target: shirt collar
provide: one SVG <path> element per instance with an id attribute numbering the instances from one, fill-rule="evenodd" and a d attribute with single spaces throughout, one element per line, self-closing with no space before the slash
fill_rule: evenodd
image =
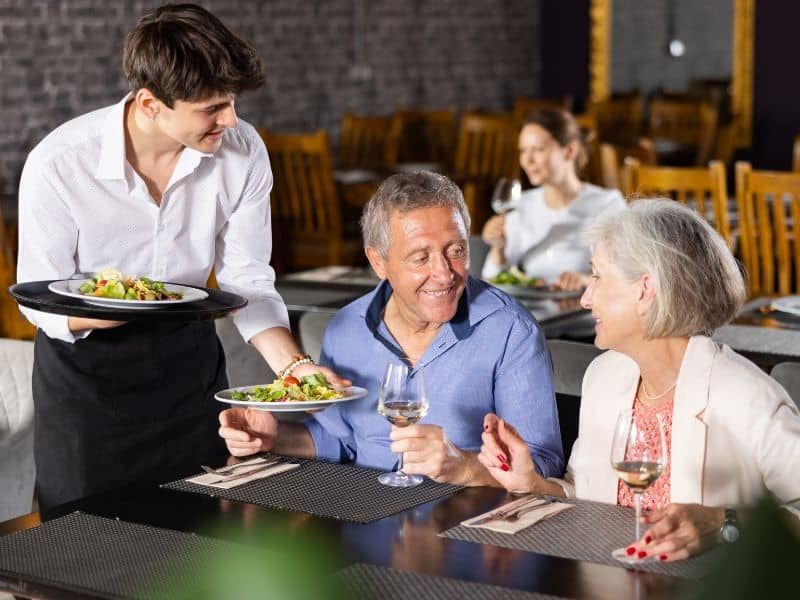
<path id="1" fill-rule="evenodd" d="M 125 117 L 125 107 L 133 98 L 133 93 L 128 93 L 121 101 L 111 107 L 108 113 L 104 124 L 102 142 L 98 164 L 95 174 L 98 179 L 117 180 L 126 180 Z M 191 172 L 198 166 L 202 158 L 215 156 L 211 153 L 204 153 L 189 147 L 184 147 L 178 165 L 183 173 Z"/>
<path id="2" fill-rule="evenodd" d="M 499 309 L 504 304 L 492 294 L 485 293 L 488 286 L 482 281 L 469 276 L 464 292 L 461 297 L 454 317 L 448 322 L 447 326 L 452 332 L 456 339 L 463 339 L 467 337 L 474 326 L 486 317 Z M 364 317 L 367 326 L 374 336 L 380 339 L 379 327 L 382 320 L 383 311 L 393 291 L 391 284 L 385 279 L 375 289 L 367 305 Z"/>

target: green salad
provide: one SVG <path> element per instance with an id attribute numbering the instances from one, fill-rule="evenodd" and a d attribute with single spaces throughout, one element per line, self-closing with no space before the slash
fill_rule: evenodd
<path id="1" fill-rule="evenodd" d="M 144 277 L 133 277 L 129 275 L 123 275 L 118 269 L 106 269 L 98 273 L 91 279 L 82 284 L 79 288 L 79 292 L 84 295 L 114 299 L 140 301 L 165 301 L 182 299 L 183 294 L 167 290 L 164 283 Z"/>
<path id="2" fill-rule="evenodd" d="M 542 278 L 528 276 L 517 267 L 514 266 L 509 269 L 502 271 L 488 281 L 493 284 L 538 287 L 543 286 L 545 283 Z"/>
<path id="3" fill-rule="evenodd" d="M 331 400 L 344 397 L 344 393 L 333 388 L 322 373 L 315 373 L 311 375 L 304 376 L 299 379 L 290 375 L 283 378 L 276 379 L 269 385 L 256 387 L 247 392 L 235 391 L 231 392 L 231 398 L 235 400 L 255 402 L 293 402 Z"/>

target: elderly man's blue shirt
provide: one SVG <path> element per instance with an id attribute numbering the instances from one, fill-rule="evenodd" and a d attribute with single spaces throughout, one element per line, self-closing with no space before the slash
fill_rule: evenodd
<path id="1" fill-rule="evenodd" d="M 476 452 L 480 450 L 483 419 L 486 412 L 494 412 L 515 426 L 528 445 L 540 471 L 545 477 L 561 475 L 564 465 L 558 418 L 552 382 L 552 365 L 544 337 L 533 317 L 513 299 L 497 289 L 470 277 L 454 318 L 443 326 L 412 372 L 423 371 L 430 404 L 429 414 L 420 422 L 442 426 L 449 441 L 462 450 Z M 340 310 L 331 321 L 324 336 L 320 362 L 369 392 L 365 398 L 335 405 L 317 414 L 306 423 L 316 447 L 317 456 L 323 459 L 346 462 L 387 470 L 393 467 L 397 458 L 390 450 L 390 425 L 377 411 L 377 397 L 380 380 L 387 362 L 401 360 L 404 355 L 382 321 L 383 309 L 393 290 L 385 280 L 376 289 Z"/>

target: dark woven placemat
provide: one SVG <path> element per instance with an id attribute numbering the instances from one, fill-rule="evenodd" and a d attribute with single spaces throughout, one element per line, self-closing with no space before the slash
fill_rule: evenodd
<path id="1" fill-rule="evenodd" d="M 109 598 L 149 598 L 148 589 L 159 589 L 168 584 L 188 585 L 190 581 L 181 581 L 179 573 L 188 573 L 196 565 L 204 564 L 210 553 L 221 554 L 230 551 L 231 543 L 200 536 L 76 512 L 44 523 L 39 526 L 0 537 L 0 573 L 45 585 L 51 585 L 74 592 Z M 177 564 L 186 569 L 176 569 Z"/>
<path id="2" fill-rule="evenodd" d="M 459 525 L 439 534 L 444 537 L 492 545 L 542 554 L 627 568 L 685 578 L 699 578 L 707 572 L 713 559 L 709 554 L 681 561 L 668 562 L 649 561 L 629 566 L 616 560 L 610 555 L 613 550 L 630 545 L 634 538 L 635 516 L 633 509 L 603 503 L 575 500 L 570 500 L 573 507 L 512 535 L 479 528 L 472 528 Z"/>
<path id="3" fill-rule="evenodd" d="M 382 600 L 526 600 L 555 600 L 560 597 L 497 586 L 441 577 L 358 563 L 340 571 L 335 576 L 337 582 L 355 598 Z"/>
<path id="4" fill-rule="evenodd" d="M 300 468 L 259 479 L 225 490 L 179 480 L 162 485 L 167 488 L 187 492 L 199 493 L 234 501 L 253 504 L 269 508 L 307 513 L 317 516 L 358 523 L 369 523 L 458 491 L 460 486 L 440 484 L 427 479 L 420 485 L 410 488 L 394 488 L 380 484 L 377 478 L 381 471 L 356 466 L 293 458 L 285 458 L 286 462 L 300 463 Z"/>

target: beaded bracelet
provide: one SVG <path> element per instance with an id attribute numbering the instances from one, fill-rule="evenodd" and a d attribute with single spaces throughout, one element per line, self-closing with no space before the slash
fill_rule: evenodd
<path id="1" fill-rule="evenodd" d="M 292 371 L 297 367 L 306 364 L 316 364 L 309 354 L 305 354 L 301 356 L 294 355 L 292 361 L 289 365 L 279 372 L 278 377 L 283 378 L 291 374 Z"/>

